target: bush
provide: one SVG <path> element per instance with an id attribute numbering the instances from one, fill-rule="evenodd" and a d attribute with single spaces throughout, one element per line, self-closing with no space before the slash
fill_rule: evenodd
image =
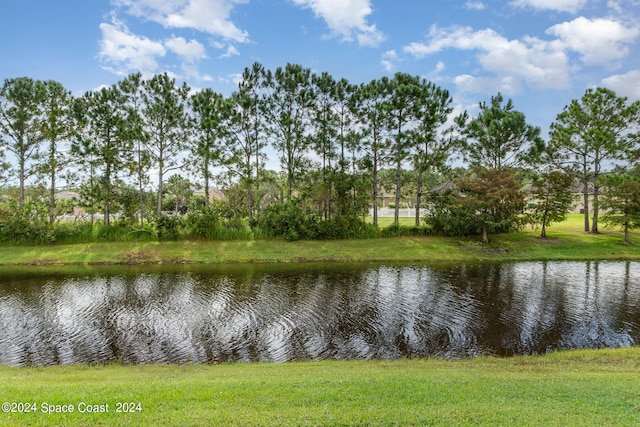
<path id="1" fill-rule="evenodd" d="M 432 234 L 432 230 L 428 227 L 422 226 L 409 226 L 399 225 L 394 223 L 389 226 L 384 228 L 380 230 L 380 235 L 383 237 L 415 236 L 424 236 Z"/>
<path id="2" fill-rule="evenodd" d="M 56 243 L 65 244 L 86 242 L 90 242 L 94 240 L 93 233 L 93 225 L 89 222 L 81 222 L 77 223 L 67 222 L 59 222 L 54 225 L 53 231 L 54 235 L 54 239 Z"/>
<path id="3" fill-rule="evenodd" d="M 169 216 L 162 216 L 157 219 L 156 224 L 156 232 L 159 240 L 163 240 L 167 241 L 172 240 L 178 240 L 180 236 L 179 228 L 181 224 L 180 218 Z"/>
<path id="4" fill-rule="evenodd" d="M 259 225 L 261 232 L 271 237 L 283 237 L 291 241 L 302 239 L 306 240 L 315 239 L 340 239 L 362 237 L 372 237 L 378 234 L 377 228 L 372 225 L 365 223 L 357 214 L 348 214 L 338 215 L 329 219 L 323 219 L 316 213 L 303 207 L 299 200 L 296 200 L 272 206 L 263 212 L 259 221 Z"/>
<path id="5" fill-rule="evenodd" d="M 186 238 L 199 239 L 214 239 L 219 234 L 220 220 L 219 213 L 214 209 L 210 208 L 190 213 L 186 216 L 184 226 L 185 230 L 184 235 Z"/>
<path id="6" fill-rule="evenodd" d="M 0 241 L 8 243 L 23 244 L 44 244 L 51 243 L 55 240 L 51 227 L 46 223 L 24 215 L 17 215 L 5 219 L 0 222 Z"/>

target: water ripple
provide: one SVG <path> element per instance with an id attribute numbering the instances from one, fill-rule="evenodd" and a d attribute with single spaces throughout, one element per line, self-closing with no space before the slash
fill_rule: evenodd
<path id="1" fill-rule="evenodd" d="M 294 360 L 357 359 L 440 356 L 457 358 L 489 353 L 504 355 L 538 353 L 560 348 L 589 348 L 629 346 L 640 342 L 640 273 L 637 263 L 550 263 L 533 262 L 509 264 L 396 267 L 376 266 L 357 269 L 331 265 L 320 269 L 230 274 L 153 273 L 85 276 L 58 279 L 26 278 L 19 283 L 0 281 L 0 364 L 15 366 L 106 362 L 118 360 L 124 363 L 211 363 L 230 361 L 262 361 L 281 362 Z"/>

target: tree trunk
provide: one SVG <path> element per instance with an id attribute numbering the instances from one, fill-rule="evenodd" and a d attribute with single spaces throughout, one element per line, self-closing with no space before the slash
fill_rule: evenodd
<path id="1" fill-rule="evenodd" d="M 208 167 L 205 167 L 204 174 L 204 182 L 205 202 L 205 208 L 208 209 L 210 205 L 210 201 L 209 180 L 209 172 Z"/>
<path id="2" fill-rule="evenodd" d="M 625 224 L 624 231 L 624 243 L 626 244 L 630 244 L 629 229 L 629 228 L 628 224 Z"/>
<path id="3" fill-rule="evenodd" d="M 547 236 L 546 231 L 546 226 L 544 220 L 542 224 L 541 236 L 539 237 L 544 238 L 548 237 Z"/>
<path id="4" fill-rule="evenodd" d="M 104 223 L 105 227 L 110 227 L 110 208 L 111 186 L 111 180 L 110 173 L 111 171 L 108 163 L 105 173 L 105 180 L 104 185 L 105 189 L 104 200 L 105 201 L 104 208 Z"/>
<path id="5" fill-rule="evenodd" d="M 489 242 L 487 229 L 486 225 L 483 225 L 482 230 L 482 242 L 486 244 L 490 243 Z"/>
<path id="6" fill-rule="evenodd" d="M 253 206 L 252 183 L 252 171 L 251 166 L 247 170 L 247 201 L 248 219 L 250 224 L 251 224 L 253 217 Z M 250 163 L 248 163 L 249 165 L 250 166 Z"/>
<path id="7" fill-rule="evenodd" d="M 398 128 L 398 134 L 396 137 L 396 154 L 397 158 L 396 173 L 396 184 L 395 201 L 394 220 L 397 227 L 399 224 L 399 213 L 400 203 L 401 181 L 402 160 L 401 133 L 401 129 L 402 127 L 399 123 Z"/>
<path id="8" fill-rule="evenodd" d="M 25 160 L 21 156 L 19 164 L 19 210 L 20 214 L 24 214 L 25 187 L 24 183 L 25 179 Z"/>
<path id="9" fill-rule="evenodd" d="M 415 213 L 416 211 L 415 222 L 415 226 L 418 227 L 420 226 L 420 210 L 422 191 L 423 185 L 422 181 L 423 171 L 421 166 L 419 169 L 418 176 L 417 191 L 416 204 Z"/>
<path id="10" fill-rule="evenodd" d="M 378 225 L 378 209 L 377 204 L 378 192 L 377 188 L 378 182 L 378 176 L 377 163 L 374 158 L 373 171 L 373 224 L 376 228 Z"/>
<path id="11" fill-rule="evenodd" d="M 597 234 L 598 232 L 598 219 L 599 205 L 599 186 L 595 185 L 594 188 L 593 212 L 593 218 L 592 227 L 591 229 L 592 233 Z"/>
<path id="12" fill-rule="evenodd" d="M 143 227 L 144 225 L 144 205 L 143 182 L 143 175 L 141 159 L 142 158 L 140 141 L 138 141 L 138 168 L 139 190 L 139 210 L 140 226 Z"/>
<path id="13" fill-rule="evenodd" d="M 110 226 L 110 214 L 109 199 L 105 200 L 104 211 L 104 223 L 107 228 Z"/>
<path id="14" fill-rule="evenodd" d="M 53 225 L 55 218 L 55 170 L 52 170 L 50 180 L 49 215 L 49 223 Z"/>
<path id="15" fill-rule="evenodd" d="M 394 217 L 394 221 L 397 227 L 399 224 L 399 213 L 400 203 L 401 181 L 401 163 L 399 159 L 398 161 L 396 171 L 396 181 L 395 202 Z"/>
<path id="16" fill-rule="evenodd" d="M 260 180 L 259 176 L 260 162 L 259 137 L 259 131 L 257 125 L 257 119 L 256 117 L 255 136 L 255 141 L 256 145 L 255 149 L 256 171 L 256 187 L 255 185 L 256 193 L 256 207 L 255 209 L 258 216 L 260 212 L 260 197 L 259 193 L 260 189 Z"/>
<path id="17" fill-rule="evenodd" d="M 163 184 L 163 163 L 162 158 L 159 163 L 158 180 L 158 184 L 157 207 L 157 213 L 158 217 L 162 216 Z"/>
<path id="18" fill-rule="evenodd" d="M 590 230 L 589 219 L 589 200 L 588 183 L 588 179 L 587 181 L 586 177 L 583 185 L 584 207 L 584 222 L 585 232 L 589 232 Z"/>

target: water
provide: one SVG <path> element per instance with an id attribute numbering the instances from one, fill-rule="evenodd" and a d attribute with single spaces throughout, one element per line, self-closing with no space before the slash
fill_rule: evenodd
<path id="1" fill-rule="evenodd" d="M 0 364 L 18 366 L 121 361 L 125 363 L 201 363 L 335 359 L 362 359 L 436 356 L 454 358 L 491 354 L 504 356 L 547 352 L 558 349 L 632 346 L 640 342 L 640 264 L 632 262 L 527 262 L 523 263 L 404 266 L 327 264 L 323 265 L 199 267 L 169 270 L 123 267 L 62 273 L 47 268 L 17 275 L 0 271 Z"/>

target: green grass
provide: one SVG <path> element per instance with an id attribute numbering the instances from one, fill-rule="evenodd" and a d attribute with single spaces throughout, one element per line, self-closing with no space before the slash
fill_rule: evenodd
<path id="1" fill-rule="evenodd" d="M 366 426 L 415 425 L 636 425 L 640 422 L 640 347 L 614 350 L 560 352 L 545 356 L 462 360 L 332 361 L 273 364 L 242 364 L 163 366 L 61 366 L 42 368 L 0 368 L 0 393 L 3 402 L 33 402 L 38 410 L 34 413 L 0 413 L 0 425 L 117 425 L 218 426 L 361 425 Z M 76 412 L 64 414 L 43 414 L 42 409 L 44 403 L 52 405 L 74 405 Z M 109 412 L 96 414 L 78 413 L 80 402 L 109 406 Z M 115 413 L 117 402 L 139 403 L 141 410 L 130 413 Z"/>
<path id="2" fill-rule="evenodd" d="M 581 215 L 571 215 L 567 221 L 548 227 L 548 239 L 539 238 L 539 230 L 528 229 L 518 232 L 490 236 L 491 243 L 487 245 L 481 244 L 477 238 L 443 237 L 433 236 L 361 239 L 326 241 L 307 241 L 289 242 L 280 240 L 192 241 L 162 242 L 104 242 L 43 246 L 0 246 L 0 265 L 10 266 L 34 265 L 103 264 L 126 264 L 195 263 L 210 264 L 233 263 L 330 262 L 375 262 L 476 261 L 560 260 L 640 260 L 640 231 L 633 231 L 631 241 L 638 244 L 624 245 L 622 231 L 605 229 L 599 234 L 584 233 Z"/>

